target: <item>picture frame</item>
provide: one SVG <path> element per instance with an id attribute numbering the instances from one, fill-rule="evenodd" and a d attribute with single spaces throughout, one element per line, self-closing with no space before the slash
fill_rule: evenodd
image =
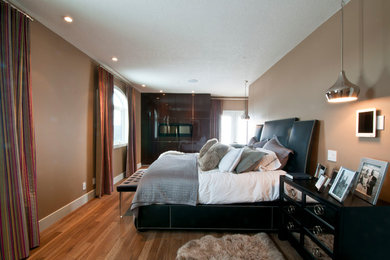
<path id="1" fill-rule="evenodd" d="M 317 181 L 315 185 L 315 186 L 320 193 L 326 186 L 324 185 L 327 179 L 327 177 L 323 174 L 322 176 L 321 174 Z"/>
<path id="2" fill-rule="evenodd" d="M 319 163 L 317 165 L 316 171 L 314 175 L 315 178 L 319 178 L 321 175 L 325 175 L 326 170 L 327 168 L 323 165 Z"/>
<path id="3" fill-rule="evenodd" d="M 335 179 L 337 175 L 339 170 L 337 169 L 339 168 L 333 168 L 331 174 L 330 172 L 329 180 L 330 178 L 329 185 L 331 186 L 334 182 Z"/>
<path id="4" fill-rule="evenodd" d="M 356 136 L 359 137 L 376 137 L 376 108 L 370 108 L 368 109 L 357 110 L 356 112 Z"/>
<path id="5" fill-rule="evenodd" d="M 365 200 L 374 205 L 375 205 L 378 199 L 388 167 L 389 162 L 366 158 L 362 158 L 358 170 L 358 174 L 354 186 L 354 194 L 359 197 Z"/>
<path id="6" fill-rule="evenodd" d="M 356 172 L 346 168 L 342 167 L 341 166 L 333 183 L 329 191 L 329 195 L 330 195 L 337 200 L 342 203 L 345 199 L 354 183 L 355 175 L 356 177 Z"/>

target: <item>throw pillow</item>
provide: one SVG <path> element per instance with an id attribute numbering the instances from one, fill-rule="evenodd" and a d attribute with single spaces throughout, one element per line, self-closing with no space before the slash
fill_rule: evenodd
<path id="1" fill-rule="evenodd" d="M 255 149 L 261 152 L 264 152 L 265 154 L 262 158 L 259 163 L 255 168 L 258 168 L 259 171 L 272 171 L 276 170 L 280 168 L 281 164 L 278 159 L 278 158 L 274 152 L 272 151 L 267 150 L 263 148 L 257 148 Z"/>
<path id="2" fill-rule="evenodd" d="M 244 151 L 244 148 L 236 149 L 237 148 L 232 148 L 221 160 L 219 163 L 218 167 L 220 172 L 233 172 L 240 160 L 242 152 Z"/>
<path id="3" fill-rule="evenodd" d="M 281 144 L 276 136 L 274 136 L 271 140 L 266 143 L 263 148 L 275 152 L 275 153 L 279 160 L 281 164 L 280 168 L 278 169 L 283 169 L 285 165 L 286 165 L 290 154 L 294 154 L 292 150 L 285 147 Z"/>
<path id="4" fill-rule="evenodd" d="M 253 171 L 259 163 L 262 158 L 266 153 L 253 149 L 248 148 L 244 148 L 240 161 L 236 168 L 236 173 L 241 173 L 246 172 Z"/>
<path id="5" fill-rule="evenodd" d="M 255 136 L 253 137 L 249 140 L 249 141 L 247 145 L 250 146 L 254 145 L 257 141 L 258 142 L 257 138 Z"/>
<path id="6" fill-rule="evenodd" d="M 254 148 L 263 148 L 265 144 L 270 140 L 268 139 L 264 139 L 264 140 L 257 142 L 252 145 Z"/>
<path id="7" fill-rule="evenodd" d="M 200 157 L 198 161 L 199 162 L 199 166 L 202 171 L 208 171 L 216 168 L 218 165 L 223 156 L 228 152 L 230 147 L 227 145 L 220 143 L 215 143 L 215 144 L 211 146 L 209 150 L 203 155 L 205 156 Z"/>
<path id="8" fill-rule="evenodd" d="M 203 157 L 206 153 L 211 147 L 212 146 L 216 143 L 218 143 L 218 139 L 214 138 L 213 139 L 209 139 L 202 147 L 200 150 L 199 154 L 199 158 Z"/>

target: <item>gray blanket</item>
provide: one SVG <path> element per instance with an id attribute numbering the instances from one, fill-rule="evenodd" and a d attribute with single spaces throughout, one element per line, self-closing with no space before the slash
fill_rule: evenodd
<path id="1" fill-rule="evenodd" d="M 140 182 L 138 186 L 132 202 L 131 209 L 136 218 L 138 215 L 138 207 L 146 205 L 157 204 L 182 204 L 195 206 L 197 201 L 198 188 L 199 184 L 198 179 L 197 158 L 197 154 L 188 154 L 176 155 L 168 154 L 161 157 L 150 165 Z"/>

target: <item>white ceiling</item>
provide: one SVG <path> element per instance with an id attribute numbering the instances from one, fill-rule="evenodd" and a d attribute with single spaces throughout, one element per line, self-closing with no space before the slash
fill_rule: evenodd
<path id="1" fill-rule="evenodd" d="M 146 88 L 139 87 L 142 91 L 151 92 L 162 90 L 166 92 L 189 93 L 193 90 L 197 93 L 210 93 L 215 96 L 244 96 L 244 81 L 253 82 L 336 12 L 340 7 L 340 0 L 12 0 L 13 3 L 94 59 L 100 63 L 111 68 L 129 81 L 139 85 L 146 84 Z M 66 24 L 63 19 L 66 14 L 74 18 L 74 23 Z M 119 61 L 115 63 L 111 60 L 112 56 L 118 57 Z M 190 79 L 197 79 L 198 83 L 190 83 Z"/>

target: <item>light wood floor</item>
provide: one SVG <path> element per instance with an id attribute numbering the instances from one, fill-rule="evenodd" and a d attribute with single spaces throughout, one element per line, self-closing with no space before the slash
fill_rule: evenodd
<path id="1" fill-rule="evenodd" d="M 190 240 L 199 238 L 207 234 L 209 234 L 219 237 L 226 233 L 163 231 L 157 231 L 137 232 L 133 224 L 133 217 L 127 214 L 121 219 L 119 215 L 118 205 L 119 195 L 116 191 L 111 195 L 107 195 L 99 199 L 95 199 L 73 212 L 41 233 L 41 245 L 30 253 L 29 259 L 154 259 L 175 259 L 177 250 L 181 246 Z M 289 260 L 301 259 L 294 249 L 289 246 L 288 242 L 279 241 L 276 234 L 270 234 L 278 247 Z M 123 199 L 129 207 L 133 193 L 123 193 Z"/>

